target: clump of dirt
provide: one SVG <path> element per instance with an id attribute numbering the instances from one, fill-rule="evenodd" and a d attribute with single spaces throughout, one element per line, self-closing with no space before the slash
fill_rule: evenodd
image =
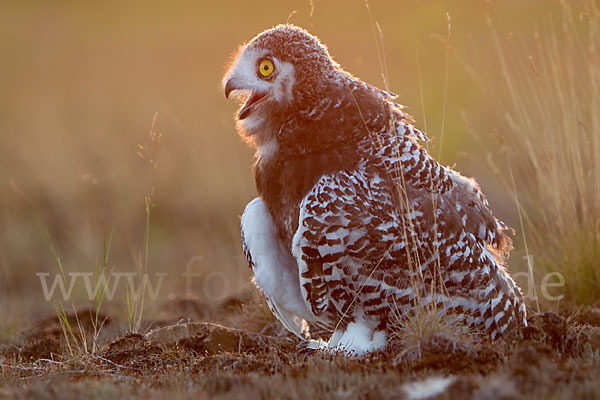
<path id="1" fill-rule="evenodd" d="M 584 315 L 579 314 L 575 318 L 571 316 L 565 317 L 552 312 L 548 312 L 537 315 L 532 315 L 528 320 L 529 326 L 522 329 L 522 339 L 545 344 L 561 354 L 561 356 L 579 357 L 584 353 L 588 351 L 590 347 L 595 348 L 600 348 L 600 327 L 594 326 L 596 313 L 591 311 L 587 315 L 592 319 L 590 324 Z"/>
<path id="2" fill-rule="evenodd" d="M 93 340 L 94 326 L 96 323 L 103 324 L 103 328 L 111 324 L 112 320 L 107 315 L 99 313 L 97 317 L 95 311 L 88 309 L 84 309 L 76 313 L 72 312 L 66 313 L 67 321 L 71 329 L 71 333 L 66 326 L 62 326 L 58 316 L 55 315 L 46 317 L 34 324 L 30 327 L 21 331 L 15 335 L 15 340 L 11 343 L 0 350 L 3 354 L 20 357 L 27 361 L 33 361 L 45 358 L 51 358 L 55 355 L 61 355 L 64 351 L 66 346 L 65 329 L 70 338 L 74 337 L 80 342 L 84 337 L 88 342 Z"/>
<path id="3" fill-rule="evenodd" d="M 141 370 L 154 368 L 158 364 L 177 360 L 176 355 L 167 351 L 145 339 L 143 335 L 135 333 L 130 333 L 110 343 L 107 348 L 101 354 L 102 357 L 120 366 L 136 368 Z"/>
<path id="4" fill-rule="evenodd" d="M 457 341 L 452 338 L 446 337 L 441 334 L 420 342 L 417 345 L 407 349 L 398 349 L 398 355 L 397 359 L 401 360 L 405 367 L 413 371 L 432 369 L 455 374 L 458 373 L 484 373 L 496 368 L 500 361 L 502 350 L 500 346 L 489 343 L 476 343 L 468 341 Z"/>
<path id="5" fill-rule="evenodd" d="M 213 355 L 222 352 L 236 352 L 241 353 L 246 350 L 248 339 L 243 340 L 243 335 L 226 329 L 210 329 L 209 327 L 208 331 L 202 334 L 198 334 L 192 337 L 182 339 L 177 343 L 183 350 L 190 350 L 202 355 Z"/>
<path id="6" fill-rule="evenodd" d="M 64 336 L 61 329 L 51 328 L 44 328 L 26 336 L 21 343 L 15 344 L 14 343 L 5 349 L 4 354 L 15 356 L 19 356 L 28 361 L 34 361 L 43 358 L 51 358 L 53 354 L 62 354 L 62 348 L 64 341 Z"/>
<path id="7" fill-rule="evenodd" d="M 261 351 L 261 347 L 266 346 L 269 340 L 275 340 L 279 338 L 250 331 L 227 327 L 219 324 L 208 322 L 187 322 L 158 328 L 146 334 L 144 337 L 151 342 L 165 349 L 170 348 L 176 348 L 185 351 L 191 351 L 201 355 L 212 355 L 220 353 L 244 353 L 248 352 L 255 353 Z"/>
<path id="8" fill-rule="evenodd" d="M 567 336 L 567 330 L 568 326 L 565 318 L 553 312 L 547 312 L 545 313 L 531 316 L 528 320 L 528 326 L 522 329 L 524 339 L 529 340 L 537 340 L 548 344 L 557 349 L 562 346 Z"/>

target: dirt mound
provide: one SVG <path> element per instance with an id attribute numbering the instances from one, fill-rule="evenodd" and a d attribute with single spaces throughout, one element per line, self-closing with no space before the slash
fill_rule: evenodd
<path id="1" fill-rule="evenodd" d="M 145 339 L 143 335 L 132 333 L 124 336 L 116 340 L 109 344 L 107 349 L 100 353 L 102 357 L 118 365 L 141 370 L 154 368 L 157 364 L 161 364 L 167 361 L 176 361 L 175 355 L 168 352 L 156 345 Z"/>
<path id="2" fill-rule="evenodd" d="M 591 324 L 582 314 L 574 316 L 570 316 L 566 317 L 552 312 L 548 312 L 537 315 L 533 315 L 528 319 L 529 326 L 521 329 L 521 339 L 541 343 L 549 346 L 556 351 L 562 356 L 579 357 L 592 349 L 596 349 L 600 348 L 600 327 L 595 326 L 597 312 L 590 311 L 587 315 L 591 318 Z"/>
<path id="3" fill-rule="evenodd" d="M 207 322 L 187 322 L 164 327 L 158 328 L 148 333 L 144 336 L 147 340 L 163 348 L 171 348 L 175 347 L 187 351 L 193 351 L 202 355 L 212 355 L 218 353 L 229 353 L 233 352 L 240 353 L 260 351 L 261 346 L 264 346 L 269 339 L 277 339 L 259 333 L 227 327 L 218 324 Z"/>
<path id="4" fill-rule="evenodd" d="M 13 337 L 13 341 L 0 350 L 3 354 L 21 357 L 25 360 L 30 361 L 46 358 L 51 358 L 55 355 L 59 355 L 64 353 L 66 346 L 65 334 L 81 343 L 84 337 L 87 342 L 92 342 L 94 334 L 94 326 L 98 326 L 102 325 L 102 329 L 107 327 L 113 322 L 108 315 L 100 313 L 96 316 L 96 313 L 90 309 L 84 309 L 77 312 L 72 312 L 66 313 L 66 324 L 61 322 L 56 314 L 44 318 L 31 326 L 16 333 Z"/>

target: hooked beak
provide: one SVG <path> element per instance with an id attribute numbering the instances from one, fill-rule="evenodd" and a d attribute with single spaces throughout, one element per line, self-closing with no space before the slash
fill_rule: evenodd
<path id="1" fill-rule="evenodd" d="M 262 100 L 265 99 L 268 93 L 266 92 L 259 92 L 254 90 L 240 111 L 238 115 L 238 120 L 242 120 L 248 116 L 253 106 L 257 104 Z M 246 88 L 239 86 L 234 79 L 229 79 L 225 85 L 225 94 L 226 98 L 229 98 L 230 93 L 235 90 L 242 89 L 246 89 Z"/>
<path id="2" fill-rule="evenodd" d="M 229 79 L 226 84 L 225 87 L 225 97 L 228 99 L 231 92 L 237 89 L 237 88 L 233 80 L 234 79 Z"/>

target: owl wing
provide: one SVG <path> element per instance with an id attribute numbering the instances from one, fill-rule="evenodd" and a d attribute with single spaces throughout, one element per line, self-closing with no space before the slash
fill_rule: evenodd
<path id="1" fill-rule="evenodd" d="M 328 310 L 341 316 L 347 313 L 359 293 L 364 306 L 364 299 L 375 307 L 382 300 L 368 295 L 370 290 L 382 296 L 380 288 L 391 287 L 402 281 L 397 274 L 407 273 L 410 261 L 404 249 L 405 244 L 417 239 L 419 251 L 433 252 L 434 232 L 447 237 L 458 237 L 462 234 L 471 234 L 484 247 L 503 249 L 507 246 L 501 223 L 494 217 L 476 183 L 437 163 L 414 139 L 392 136 L 388 144 L 384 138 L 377 147 L 380 152 L 367 163 L 363 161 L 352 171 L 341 171 L 323 176 L 302 201 L 299 214 L 299 226 L 292 243 L 292 252 L 299 266 L 301 292 L 310 310 L 317 316 Z M 410 287 L 404 287 L 402 296 L 411 296 Z M 502 263 L 503 257 L 494 254 L 497 262 Z M 392 275 L 394 281 L 385 283 Z M 397 295 L 399 288 L 395 287 L 393 291 Z M 378 269 L 385 274 L 373 272 Z"/>
<path id="2" fill-rule="evenodd" d="M 442 274 L 449 284 L 440 301 L 450 308 L 460 305 L 457 311 L 470 310 L 474 322 L 492 333 L 492 338 L 523 320 L 525 314 L 517 287 L 492 258 L 487 259 L 484 241 L 468 231 L 461 221 L 470 217 L 458 212 L 452 198 L 452 190 L 446 192 L 447 200 L 438 200 L 438 207 L 428 212 L 424 204 L 427 195 L 411 199 L 411 207 L 407 209 L 398 208 L 394 193 L 384 175 L 361 164 L 356 170 L 339 172 L 323 176 L 301 203 L 298 228 L 292 242 L 292 252 L 298 264 L 300 290 L 308 308 L 316 317 L 335 322 L 353 314 L 352 308 L 359 305 L 369 315 L 378 315 L 387 306 L 409 307 L 416 297 L 427 295 L 419 285 L 413 285 L 415 266 L 421 269 L 432 267 L 437 258 L 434 254 L 433 233 L 440 232 L 442 246 L 439 250 L 443 269 Z M 409 261 L 410 256 L 419 256 L 420 260 Z M 437 219 L 439 231 L 432 227 Z M 449 206 L 455 214 L 450 216 Z"/>
<path id="3" fill-rule="evenodd" d="M 270 295 L 269 291 L 263 291 L 264 298 L 271 312 L 282 324 L 289 331 L 301 339 L 304 340 L 308 338 L 307 333 L 307 326 L 306 321 L 296 315 L 281 307 L 278 303 L 275 297 Z M 241 236 L 243 248 L 248 264 L 253 273 L 257 267 L 254 262 L 243 231 Z"/>
<path id="4" fill-rule="evenodd" d="M 299 225 L 292 242 L 292 252 L 298 264 L 301 290 L 308 307 L 316 317 L 322 316 L 324 312 L 337 314 L 338 318 L 349 311 L 356 299 L 357 294 L 376 284 L 369 272 L 382 260 L 389 257 L 388 250 L 398 238 L 392 232 L 394 227 L 393 202 L 387 186 L 377 173 L 369 174 L 363 163 L 353 171 L 341 171 L 323 176 L 301 203 L 299 217 Z"/>
<path id="5" fill-rule="evenodd" d="M 275 300 L 268 296 L 264 297 L 272 313 L 284 326 L 287 330 L 302 340 L 310 339 L 310 336 L 308 332 L 308 323 L 296 315 L 281 307 L 279 305 Z"/>
<path id="6" fill-rule="evenodd" d="M 378 167 L 389 172 L 394 185 L 405 191 L 406 195 L 412 200 L 415 207 L 431 217 L 429 225 L 440 224 L 441 228 L 449 234 L 457 235 L 463 230 L 474 234 L 483 245 L 490 246 L 497 260 L 503 265 L 505 256 L 512 247 L 512 242 L 505 232 L 512 230 L 493 215 L 488 202 L 475 180 L 465 177 L 450 168 L 443 166 L 429 154 L 425 148 L 416 142 L 413 128 L 405 124 L 399 128 L 404 130 L 403 136 L 386 136 L 378 146 Z"/>
<path id="7" fill-rule="evenodd" d="M 250 268 L 254 275 L 253 280 L 264 295 L 266 301 L 272 313 L 288 330 L 303 340 L 309 338 L 308 326 L 305 318 L 309 315 L 299 291 L 296 264 L 289 251 L 282 243 L 274 223 L 264 204 L 260 198 L 256 198 L 248 204 L 242 216 L 241 225 L 241 236 L 243 249 Z"/>

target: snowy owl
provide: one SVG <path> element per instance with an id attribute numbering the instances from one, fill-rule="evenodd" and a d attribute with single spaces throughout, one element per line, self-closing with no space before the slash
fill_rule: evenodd
<path id="1" fill-rule="evenodd" d="M 420 308 L 429 307 L 441 316 L 452 316 L 452 321 L 489 335 L 494 340 L 519 325 L 526 325 L 526 311 L 520 290 L 503 266 L 512 245 L 505 232 L 509 228 L 494 217 L 476 182 L 439 163 L 418 143 L 428 141 L 427 136 L 413 126 L 414 120 L 393 100 L 396 95 L 365 83 L 339 67 L 320 40 L 297 26 L 281 25 L 262 32 L 238 50 L 222 81 L 226 97 L 238 91 L 245 101 L 236 118 L 239 135 L 257 149 L 254 175 L 258 196 L 247 205 L 241 220 L 242 243 L 257 287 L 262 291 L 273 313 L 287 329 L 306 341 L 308 347 L 359 354 L 384 350 L 390 337 L 390 324 L 394 318 L 408 318 Z M 320 326 L 332 333 L 327 341 L 310 339 L 309 326 Z"/>

